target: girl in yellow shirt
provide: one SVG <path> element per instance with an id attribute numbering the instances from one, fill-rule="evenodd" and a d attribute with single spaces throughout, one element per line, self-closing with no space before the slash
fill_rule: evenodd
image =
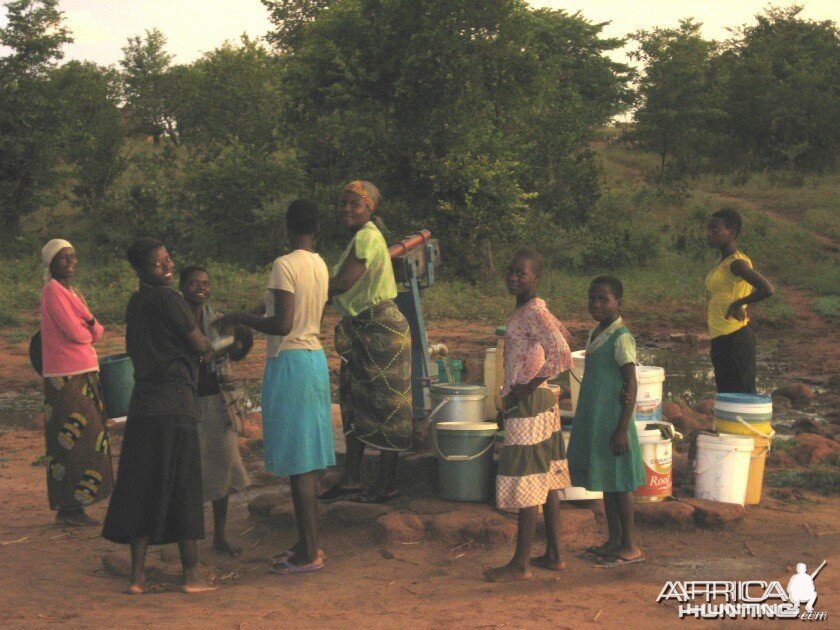
<path id="1" fill-rule="evenodd" d="M 754 269 L 749 258 L 737 248 L 737 240 L 743 227 L 740 215 L 732 208 L 724 208 L 712 214 L 708 224 L 707 238 L 710 245 L 720 251 L 720 261 L 708 275 L 705 282 L 707 311 L 707 318 L 711 339 L 711 358 L 714 370 L 718 393 L 755 393 L 755 338 L 749 326 L 746 305 L 760 301 L 774 295 L 775 289 L 767 279 Z"/>

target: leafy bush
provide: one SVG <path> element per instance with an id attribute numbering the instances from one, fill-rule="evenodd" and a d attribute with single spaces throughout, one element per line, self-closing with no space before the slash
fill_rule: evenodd
<path id="1" fill-rule="evenodd" d="M 625 266 L 640 265 L 656 258 L 661 241 L 660 229 L 644 219 L 646 213 L 637 209 L 629 199 L 613 196 L 602 197 L 588 216 L 586 224 L 586 246 L 581 257 L 584 267 L 596 267 L 606 269 L 614 269 Z"/>

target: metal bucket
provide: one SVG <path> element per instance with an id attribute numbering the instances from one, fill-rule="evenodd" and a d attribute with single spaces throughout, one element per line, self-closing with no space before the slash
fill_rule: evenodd
<path id="1" fill-rule="evenodd" d="M 492 498 L 495 486 L 492 473 L 493 447 L 498 425 L 494 423 L 482 422 L 439 422 L 433 431 L 435 453 L 438 459 L 438 486 L 440 498 L 453 501 L 466 501 L 487 502 Z"/>
<path id="2" fill-rule="evenodd" d="M 429 423 L 436 422 L 482 423 L 485 419 L 484 403 L 487 393 L 485 386 L 457 383 L 439 383 L 430 386 L 430 393 L 432 410 L 427 420 Z"/>

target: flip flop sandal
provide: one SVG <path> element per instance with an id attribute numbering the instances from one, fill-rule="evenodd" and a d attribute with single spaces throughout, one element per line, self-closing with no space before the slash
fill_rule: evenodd
<path id="1" fill-rule="evenodd" d="M 369 504 L 382 504 L 399 497 L 402 493 L 398 490 L 387 494 L 381 494 L 375 490 L 365 490 L 359 497 L 355 499 L 355 502 Z"/>
<path id="2" fill-rule="evenodd" d="M 280 561 L 284 559 L 288 559 L 294 556 L 297 553 L 294 549 L 290 548 L 272 557 L 272 566 L 279 564 Z M 322 561 L 326 558 L 325 554 L 322 549 L 318 549 L 318 555 Z"/>
<path id="3" fill-rule="evenodd" d="M 584 559 L 590 559 L 594 558 L 597 559 L 605 559 L 603 558 L 612 557 L 610 553 L 598 548 L 597 546 L 590 546 L 585 549 L 582 553 L 578 554 L 578 557 Z"/>
<path id="4" fill-rule="evenodd" d="M 324 562 L 320 560 L 306 565 L 296 565 L 287 560 L 279 560 L 274 567 L 273 565 L 268 571 L 268 573 L 287 576 L 290 575 L 314 572 L 324 568 Z"/>
<path id="5" fill-rule="evenodd" d="M 604 558 L 602 562 L 597 563 L 595 566 L 602 568 L 613 568 L 630 564 L 640 563 L 645 561 L 645 557 L 641 556 L 637 558 L 628 559 L 618 556 L 610 556 Z"/>
<path id="6" fill-rule="evenodd" d="M 323 500 L 334 500 L 347 495 L 358 494 L 364 492 L 364 489 L 360 487 L 356 488 L 343 486 L 335 484 L 317 496 L 318 499 Z"/>

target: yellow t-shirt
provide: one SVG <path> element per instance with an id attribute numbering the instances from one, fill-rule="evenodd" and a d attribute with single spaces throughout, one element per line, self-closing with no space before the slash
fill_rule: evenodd
<path id="1" fill-rule="evenodd" d="M 736 260 L 742 260 L 752 269 L 752 264 L 749 258 L 737 249 L 735 252 L 721 261 L 708 275 L 705 282 L 708 326 L 711 338 L 731 334 L 743 328 L 749 321 L 748 316 L 742 321 L 732 318 L 726 318 L 726 314 L 730 305 L 735 301 L 747 296 L 753 291 L 753 287 L 747 281 L 733 273 L 730 268 L 732 263 Z"/>

